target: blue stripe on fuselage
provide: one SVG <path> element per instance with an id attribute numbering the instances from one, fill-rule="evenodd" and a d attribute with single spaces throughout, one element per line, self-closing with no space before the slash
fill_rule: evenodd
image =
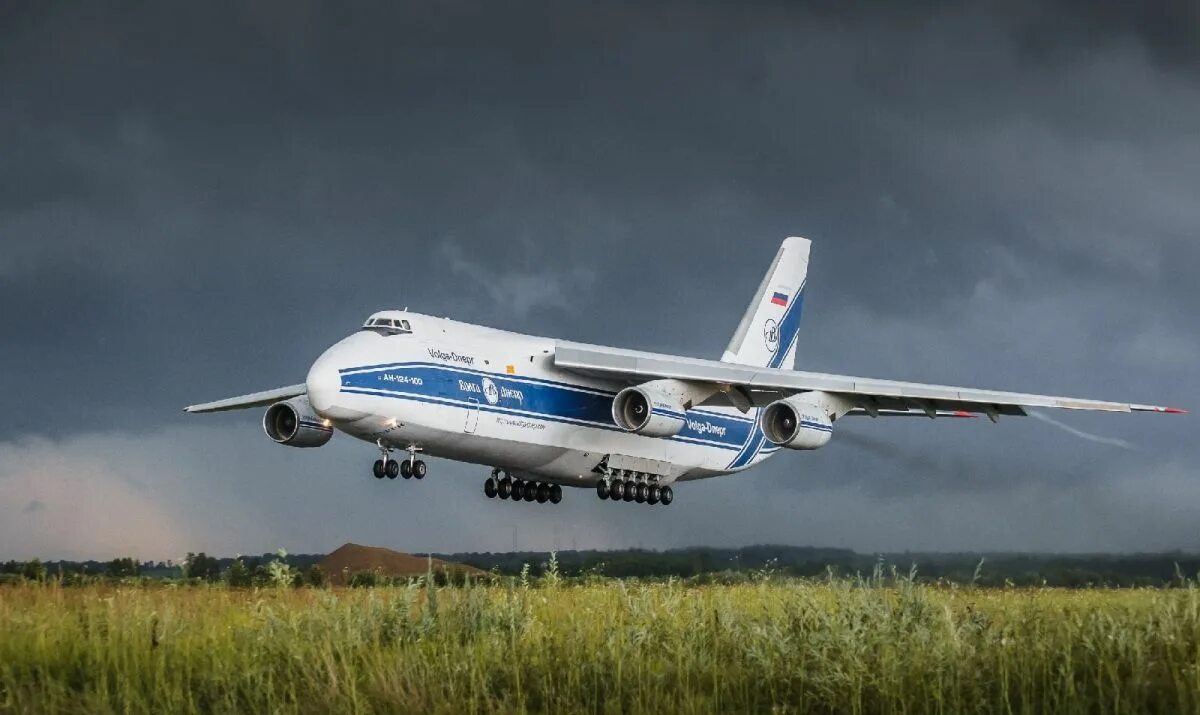
<path id="1" fill-rule="evenodd" d="M 614 392 L 546 380 L 485 372 L 431 363 L 395 363 L 389 365 L 341 369 L 342 392 L 409 399 L 430 403 L 477 407 L 483 411 L 517 415 L 619 431 L 610 416 Z M 684 426 L 674 440 L 728 449 L 737 449 L 743 445 L 755 428 L 755 422 L 748 418 L 704 410 L 692 410 L 684 415 Z M 496 387 L 495 404 L 491 403 L 484 392 L 482 380 L 486 376 Z"/>

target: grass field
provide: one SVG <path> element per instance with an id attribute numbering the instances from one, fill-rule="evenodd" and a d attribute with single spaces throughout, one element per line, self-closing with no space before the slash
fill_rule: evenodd
<path id="1" fill-rule="evenodd" d="M 1200 712 L 1200 589 L 1124 590 L 985 589 L 920 585 L 900 580 L 765 581 L 747 585 L 699 587 L 614 581 L 551 582 L 428 589 L 416 585 L 363 589 L 229 589 L 219 586 L 11 586 L 0 588 L 0 711 L 25 712 L 597 712 L 1078 712 Z"/>

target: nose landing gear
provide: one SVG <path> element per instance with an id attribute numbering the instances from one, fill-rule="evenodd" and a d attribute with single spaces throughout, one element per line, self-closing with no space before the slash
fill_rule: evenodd
<path id="1" fill-rule="evenodd" d="M 421 447 L 411 444 L 407 450 L 409 457 L 401 462 L 391 458 L 392 448 L 383 444 L 382 440 L 377 440 L 377 446 L 380 450 L 381 458 L 375 461 L 372 468 L 372 474 L 377 479 L 394 479 L 400 476 L 406 479 L 412 478 L 423 479 L 427 473 L 427 466 L 422 460 L 416 459 L 416 454 L 421 451 Z"/>

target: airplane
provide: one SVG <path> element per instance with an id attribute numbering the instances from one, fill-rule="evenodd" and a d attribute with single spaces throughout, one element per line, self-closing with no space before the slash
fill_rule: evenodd
<path id="1" fill-rule="evenodd" d="M 817 450 L 830 442 L 837 422 L 845 417 L 978 417 L 1025 416 L 1028 408 L 1129 412 L 1185 413 L 1177 408 L 985 390 L 793 370 L 812 242 L 791 236 L 784 240 L 720 360 L 650 353 L 520 334 L 404 310 L 387 310 L 371 314 L 361 329 L 333 345 L 314 361 L 304 383 L 184 408 L 189 414 L 266 407 L 262 425 L 269 439 L 289 447 L 320 448 L 338 431 L 374 445 L 380 453 L 371 470 L 375 479 L 424 478 L 428 469 L 420 454 L 492 467 L 483 487 L 486 497 L 558 504 L 566 487 L 592 488 L 601 500 L 666 505 L 673 503 L 675 483 L 734 474 L 758 465 L 783 450 Z"/>

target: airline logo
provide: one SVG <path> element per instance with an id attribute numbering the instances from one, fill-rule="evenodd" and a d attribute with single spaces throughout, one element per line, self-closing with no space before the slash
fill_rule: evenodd
<path id="1" fill-rule="evenodd" d="M 777 322 L 773 319 L 769 318 L 764 323 L 763 333 L 764 343 L 767 349 L 772 353 L 776 352 L 779 342 L 779 330 Z"/>
<path id="2" fill-rule="evenodd" d="M 717 425 L 707 421 L 688 419 L 686 422 L 687 428 L 691 431 L 704 435 L 712 434 L 723 439 L 726 436 L 727 430 L 726 426 Z"/>
<path id="3" fill-rule="evenodd" d="M 488 403 L 492 405 L 498 404 L 501 399 L 509 399 L 524 403 L 524 395 L 522 390 L 499 386 L 491 379 L 483 376 L 479 383 L 462 379 L 457 379 L 457 384 L 460 391 L 475 394 L 482 394 Z"/>
<path id="4" fill-rule="evenodd" d="M 431 358 L 449 362 L 455 362 L 468 365 L 473 365 L 475 361 L 474 356 L 465 355 L 452 351 L 447 351 L 436 348 L 428 348 L 427 351 Z"/>
<path id="5" fill-rule="evenodd" d="M 488 403 L 494 405 L 498 403 L 500 396 L 500 391 L 491 379 L 484 377 L 481 381 L 484 396 Z"/>
<path id="6" fill-rule="evenodd" d="M 785 293 L 777 291 L 774 291 L 771 299 L 771 303 L 777 305 L 787 307 L 789 296 Z"/>

